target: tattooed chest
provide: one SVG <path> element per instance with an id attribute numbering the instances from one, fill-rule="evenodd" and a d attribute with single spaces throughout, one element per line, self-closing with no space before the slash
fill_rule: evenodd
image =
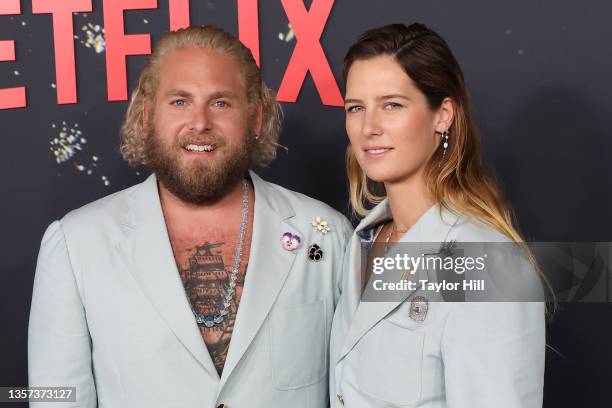
<path id="1" fill-rule="evenodd" d="M 247 265 L 248 251 L 243 251 L 240 262 L 236 261 L 234 254 L 234 247 L 221 241 L 214 241 L 184 248 L 174 248 L 180 275 L 185 291 L 191 307 L 198 319 L 202 319 L 208 322 L 198 324 L 200 331 L 218 371 L 220 374 L 225 362 L 243 289 Z"/>

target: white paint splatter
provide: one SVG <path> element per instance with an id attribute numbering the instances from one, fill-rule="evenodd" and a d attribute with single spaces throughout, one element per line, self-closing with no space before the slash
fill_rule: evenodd
<path id="1" fill-rule="evenodd" d="M 292 41 L 295 37 L 294 31 L 293 30 L 290 23 L 289 25 L 288 23 L 288 31 L 285 33 L 279 32 L 278 35 L 278 39 L 282 41 L 288 42 Z"/>
<path id="2" fill-rule="evenodd" d="M 81 31 L 85 34 L 85 38 L 80 41 L 86 48 L 93 48 L 95 52 L 99 54 L 104 52 L 106 47 L 105 36 L 105 32 L 104 28 L 96 24 L 89 23 L 86 25 L 82 26 Z"/>
<path id="3" fill-rule="evenodd" d="M 54 136 L 50 143 L 50 149 L 54 156 L 56 163 L 60 165 L 71 162 L 76 172 L 87 174 L 89 176 L 93 174 L 100 161 L 99 155 L 95 154 L 91 154 L 89 161 L 83 154 L 88 145 L 87 139 L 83 134 L 78 123 L 69 126 L 65 121 L 62 121 L 61 131 Z M 101 176 L 104 185 L 109 186 L 110 182 L 106 176 Z M 56 123 L 52 123 L 50 128 L 57 129 Z"/>
<path id="4" fill-rule="evenodd" d="M 84 146 L 88 142 L 81 136 L 82 132 L 74 127 L 69 129 L 66 127 L 62 127 L 62 130 L 57 134 L 54 137 L 50 142 L 50 149 L 53 154 L 57 164 L 62 164 L 72 159 L 78 152 L 82 151 Z M 51 124 L 54 129 L 56 124 Z M 65 125 L 65 122 L 61 123 Z"/>

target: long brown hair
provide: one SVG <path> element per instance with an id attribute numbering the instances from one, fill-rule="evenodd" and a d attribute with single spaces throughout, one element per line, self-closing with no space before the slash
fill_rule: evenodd
<path id="1" fill-rule="evenodd" d="M 458 63 L 444 40 L 436 33 L 422 24 L 415 23 L 411 25 L 395 24 L 369 30 L 350 48 L 344 60 L 343 75 L 345 85 L 350 68 L 355 61 L 368 59 L 383 55 L 392 56 L 426 98 L 431 110 L 438 109 L 446 97 L 452 99 L 455 109 L 453 122 L 449 130 L 449 145 L 444 155 L 442 142 L 433 155 L 425 170 L 426 184 L 439 207 L 466 214 L 494 228 L 515 242 L 524 242 L 514 225 L 511 213 L 496 183 L 483 166 L 479 137 L 471 114 L 465 81 Z M 367 214 L 370 205 L 380 203 L 386 196 L 384 185 L 369 179 L 359 165 L 349 144 L 346 155 L 346 162 L 352 208 L 357 214 L 363 216 Z"/>

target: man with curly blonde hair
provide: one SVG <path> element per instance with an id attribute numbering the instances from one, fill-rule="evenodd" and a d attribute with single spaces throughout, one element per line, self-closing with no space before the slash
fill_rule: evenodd
<path id="1" fill-rule="evenodd" d="M 148 166 L 154 173 L 140 184 L 87 205 L 52 223 L 45 234 L 38 259 L 29 327 L 29 377 L 31 386 L 75 385 L 78 406 L 141 407 L 318 407 L 327 405 L 327 353 L 331 318 L 339 295 L 341 258 L 352 228 L 345 218 L 325 204 L 260 179 L 249 167 L 269 164 L 276 156 L 281 113 L 272 91 L 266 87 L 251 53 L 240 41 L 216 27 L 190 27 L 166 34 L 158 42 L 133 93 L 122 130 L 121 154 L 130 164 Z"/>

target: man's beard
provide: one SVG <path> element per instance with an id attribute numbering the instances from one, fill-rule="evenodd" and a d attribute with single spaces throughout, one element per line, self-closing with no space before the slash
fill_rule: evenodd
<path id="1" fill-rule="evenodd" d="M 203 135 L 189 134 L 182 135 L 171 145 L 165 144 L 157 134 L 155 128 L 151 127 L 147 132 L 147 136 L 145 149 L 148 166 L 152 169 L 163 186 L 180 199 L 191 204 L 201 205 L 215 203 L 226 195 L 246 174 L 249 169 L 251 145 L 254 140 L 248 131 L 240 145 L 228 150 L 225 138 L 209 133 Z M 216 146 L 215 151 L 225 148 L 225 156 L 222 162 L 217 158 L 204 158 L 192 160 L 182 157 L 183 146 L 188 142 L 194 142 L 198 144 L 212 144 Z"/>

